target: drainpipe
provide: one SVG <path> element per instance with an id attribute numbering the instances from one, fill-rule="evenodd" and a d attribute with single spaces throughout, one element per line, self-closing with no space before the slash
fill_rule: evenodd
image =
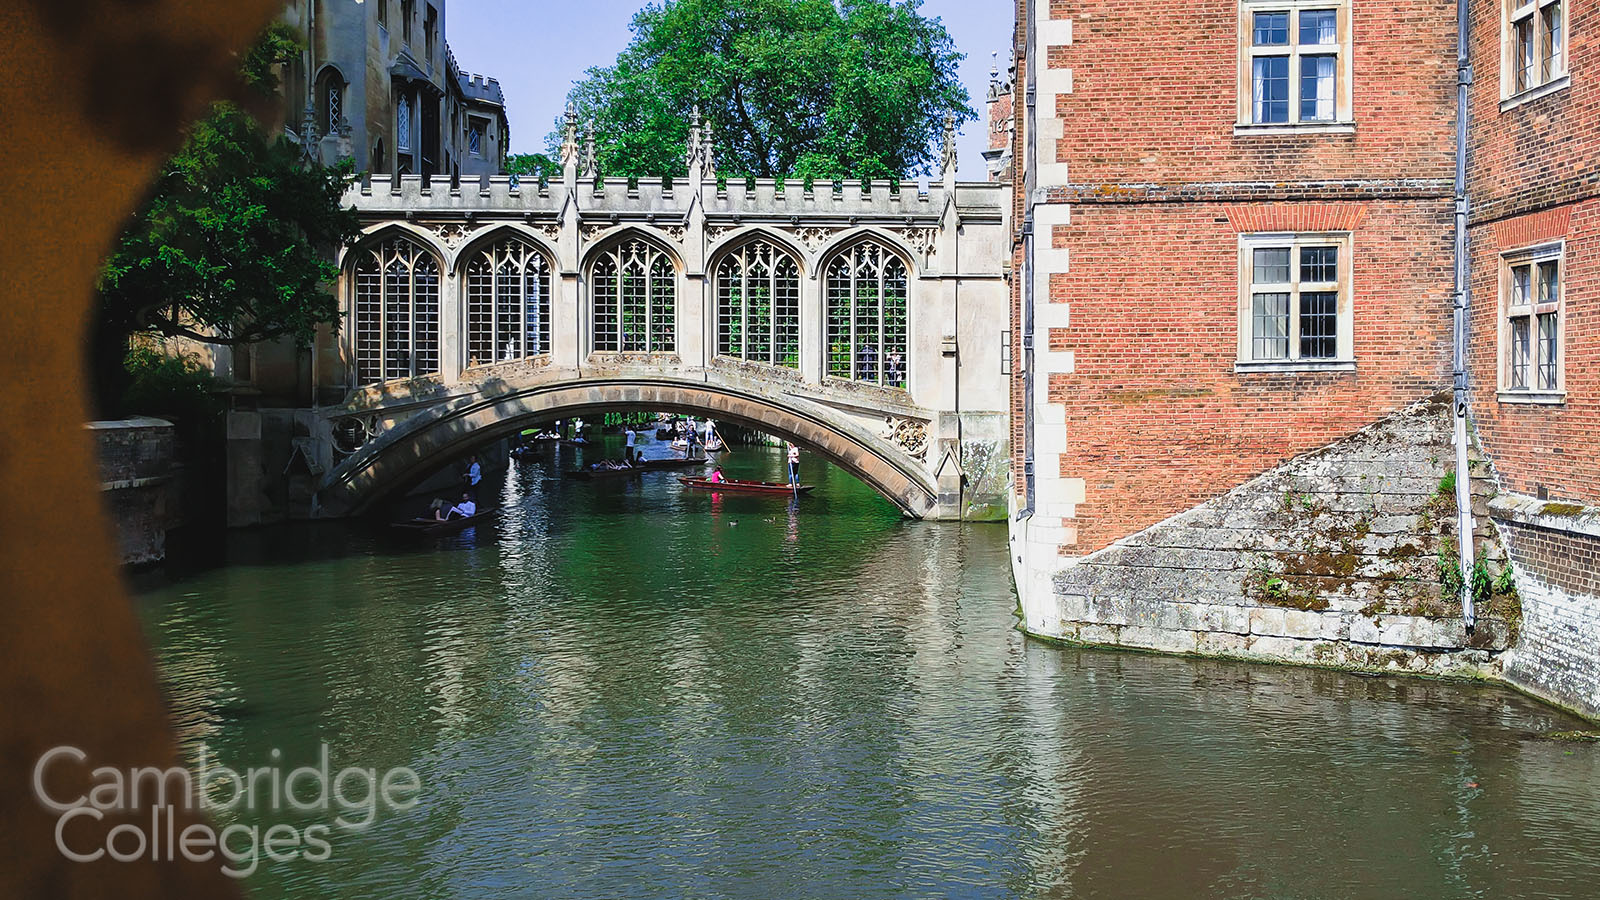
<path id="1" fill-rule="evenodd" d="M 1460 599 L 1466 629 L 1469 634 L 1475 630 L 1475 613 L 1471 582 L 1474 563 L 1473 524 L 1467 429 L 1469 379 L 1467 354 L 1471 295 L 1468 249 L 1468 223 L 1469 205 L 1467 175 L 1469 120 L 1469 88 L 1473 79 L 1470 57 L 1470 27 L 1469 0 L 1457 0 L 1458 32 L 1457 135 L 1455 185 L 1455 226 L 1454 259 L 1455 265 L 1453 379 L 1454 438 L 1456 454 L 1456 501 L 1458 508 L 1458 545 L 1462 584 Z"/>
<path id="2" fill-rule="evenodd" d="M 1024 252 L 1022 296 L 1022 367 L 1024 386 L 1024 507 L 1017 512 L 1017 520 L 1031 518 L 1036 505 L 1035 482 L 1034 312 L 1035 254 L 1034 217 L 1034 192 L 1036 188 L 1037 151 L 1035 142 L 1036 76 L 1034 6 L 1040 0 L 1030 0 L 1024 7 L 1026 11 L 1024 52 L 1025 58 L 1025 117 L 1013 117 L 1025 130 L 1025 143 L 1019 188 L 1023 191 L 1024 207 L 1022 234 Z"/>

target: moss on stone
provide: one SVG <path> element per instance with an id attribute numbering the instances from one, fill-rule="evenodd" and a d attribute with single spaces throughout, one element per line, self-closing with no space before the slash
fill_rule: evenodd
<path id="1" fill-rule="evenodd" d="M 1541 515 L 1572 517 L 1582 515 L 1587 508 L 1580 504 L 1552 502 L 1544 504 L 1540 511 Z"/>
<path id="2" fill-rule="evenodd" d="M 1600 732 L 1588 731 L 1561 731 L 1544 734 L 1545 739 L 1568 742 L 1600 743 Z"/>

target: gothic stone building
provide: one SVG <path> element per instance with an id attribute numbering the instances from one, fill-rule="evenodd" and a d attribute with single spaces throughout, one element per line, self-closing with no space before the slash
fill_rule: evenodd
<path id="1" fill-rule="evenodd" d="M 445 0 L 367 0 L 363 3 L 292 0 L 282 19 L 303 37 L 304 53 L 281 73 L 286 135 L 298 143 L 310 142 L 312 155 L 327 165 L 348 157 L 367 173 L 478 179 L 503 172 L 509 139 L 504 95 L 496 79 L 462 73 L 445 40 Z M 234 348 L 182 345 L 182 349 L 208 363 L 220 377 L 233 384 L 236 404 L 276 407 L 309 405 L 313 399 L 313 366 L 311 356 L 283 343 Z"/>
<path id="2" fill-rule="evenodd" d="M 304 57 L 284 74 L 284 93 L 292 137 L 313 142 L 324 163 L 350 157 L 369 172 L 467 177 L 498 174 L 503 170 L 509 139 L 503 92 L 495 79 L 462 72 L 446 41 L 446 0 L 368 0 L 364 3 L 291 0 L 283 18 L 306 38 Z"/>
<path id="3" fill-rule="evenodd" d="M 1469 466 L 1456 465 L 1453 340 L 1457 86 L 1457 5 L 1447 0 L 1201 0 L 1174 19 L 1168 3 L 1019 0 L 1016 61 L 1013 328 L 1013 564 L 1029 633 L 1090 643 L 1374 668 L 1507 675 L 1528 689 L 1593 712 L 1600 709 L 1600 585 L 1596 584 L 1597 423 L 1595 253 L 1597 161 L 1595 2 L 1581 0 L 1474 0 L 1471 5 L 1471 317 Z M 1476 590 L 1461 592 L 1455 573 L 1463 552 L 1480 561 Z M 1472 512 L 1465 549 L 1457 525 L 1461 499 Z"/>

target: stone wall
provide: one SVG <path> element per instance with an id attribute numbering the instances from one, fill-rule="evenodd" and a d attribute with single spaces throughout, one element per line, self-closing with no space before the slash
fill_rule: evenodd
<path id="1" fill-rule="evenodd" d="M 1475 633 L 1468 634 L 1456 596 L 1441 584 L 1441 570 L 1454 564 L 1451 423 L 1447 396 L 1416 405 L 1331 445 L 1296 458 L 1206 502 L 1088 556 L 1057 574 L 1045 598 L 1024 598 L 1025 629 L 1036 635 L 1084 643 L 1383 670 L 1496 675 L 1501 652 L 1513 642 L 1519 613 L 1512 597 L 1496 595 L 1479 610 Z M 1491 535 L 1480 535 L 1479 553 L 1492 560 L 1502 557 Z M 1475 481 L 1475 493 L 1483 496 L 1489 485 Z"/>
<path id="2" fill-rule="evenodd" d="M 101 490 L 107 514 L 114 526 L 122 563 L 135 565 L 164 560 L 167 531 L 178 524 L 181 506 L 176 495 L 176 451 L 174 427 L 171 423 L 153 418 L 134 418 L 125 420 L 91 422 L 87 426 L 94 437 L 100 469 Z"/>
<path id="3" fill-rule="evenodd" d="M 1600 508 L 1553 503 L 1509 495 L 1491 501 L 1490 511 L 1507 544 L 1523 609 L 1522 637 L 1506 665 L 1506 677 L 1532 693 L 1595 717 L 1600 717 Z"/>

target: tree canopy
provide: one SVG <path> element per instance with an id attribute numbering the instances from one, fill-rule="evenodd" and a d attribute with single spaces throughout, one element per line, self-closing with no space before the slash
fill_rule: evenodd
<path id="1" fill-rule="evenodd" d="M 558 159 L 545 154 L 516 154 L 509 157 L 505 165 L 506 174 L 548 179 L 560 181 L 562 173 L 562 166 Z"/>
<path id="2" fill-rule="evenodd" d="M 148 201 L 123 234 L 100 276 L 101 331 L 108 338 L 147 330 L 217 344 L 241 344 L 286 337 L 308 344 L 318 324 L 337 321 L 339 303 L 329 289 L 337 275 L 330 252 L 359 231 L 355 213 L 340 206 L 352 165 L 327 166 L 305 159 L 299 146 L 281 136 L 273 138 L 262 124 L 233 102 L 216 103 L 208 117 L 193 125 L 183 148 L 162 167 Z M 277 87 L 271 67 L 299 51 L 291 35 L 275 27 L 244 57 L 240 80 L 262 93 Z"/>
<path id="3" fill-rule="evenodd" d="M 719 170 L 738 177 L 889 178 L 930 173 L 939 160 L 938 146 L 946 113 L 961 121 L 975 118 L 956 72 L 962 56 L 938 18 L 920 15 L 920 0 L 667 0 L 640 10 L 633 22 L 634 37 L 612 66 L 591 69 L 569 94 L 582 122 L 593 123 L 599 167 L 603 174 L 641 177 L 683 173 L 690 113 L 697 105 L 714 131 Z M 561 143 L 560 121 L 550 139 L 552 153 Z"/>

